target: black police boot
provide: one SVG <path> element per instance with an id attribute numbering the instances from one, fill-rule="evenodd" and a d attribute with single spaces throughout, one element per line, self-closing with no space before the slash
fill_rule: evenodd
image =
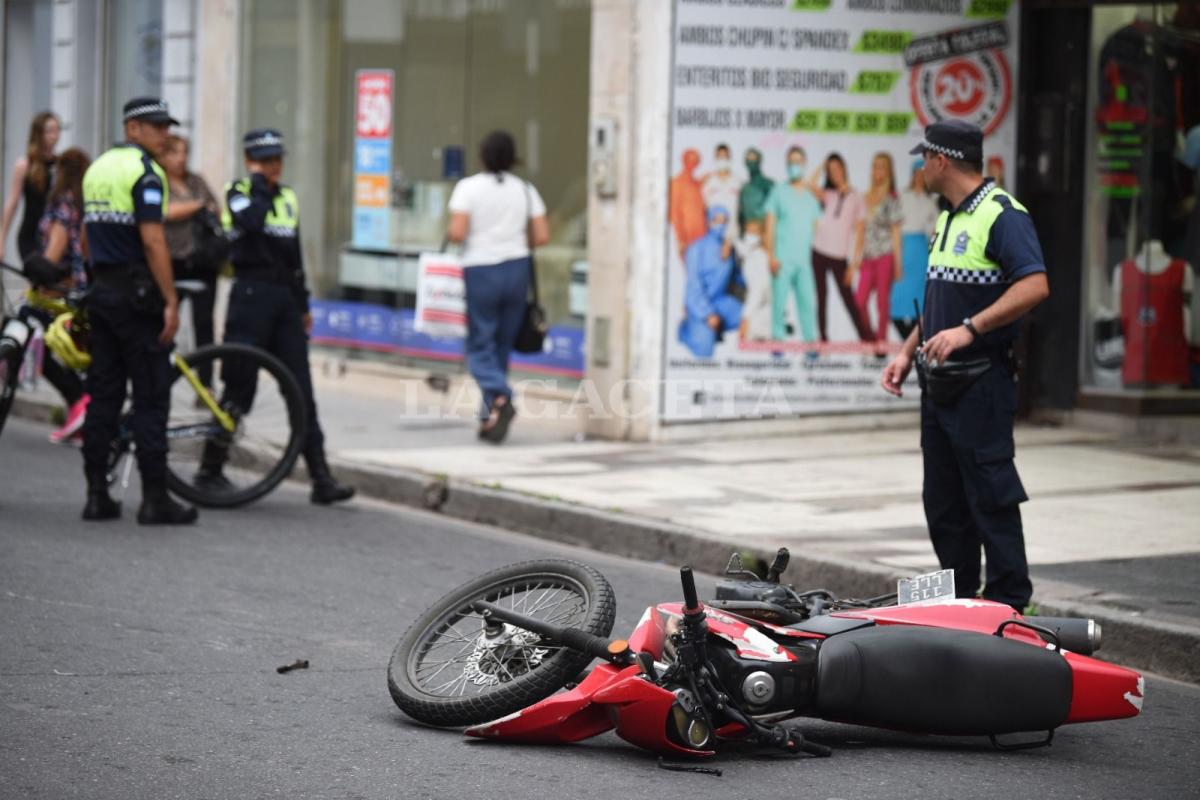
<path id="1" fill-rule="evenodd" d="M 216 445 L 210 441 L 206 441 L 202 454 L 200 467 L 194 476 L 193 483 L 196 488 L 219 494 L 235 492 L 236 488 L 223 473 L 223 468 L 226 451 Z"/>
<path id="2" fill-rule="evenodd" d="M 305 456 L 312 484 L 310 500 L 313 504 L 327 505 L 348 500 L 355 496 L 356 488 L 339 484 L 332 475 L 323 452 L 305 453 Z"/>
<path id="3" fill-rule="evenodd" d="M 81 516 L 84 521 L 100 521 L 120 518 L 121 512 L 121 504 L 111 498 L 108 492 L 106 479 L 102 477 L 96 479 L 89 479 L 86 503 Z"/>
<path id="4" fill-rule="evenodd" d="M 138 523 L 144 525 L 178 525 L 195 523 L 198 516 L 197 510 L 193 507 L 176 502 L 167 492 L 163 479 L 143 479 L 143 500 L 137 516 Z"/>

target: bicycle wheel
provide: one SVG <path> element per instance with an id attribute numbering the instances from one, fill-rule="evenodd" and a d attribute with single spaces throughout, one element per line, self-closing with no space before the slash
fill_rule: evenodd
<path id="1" fill-rule="evenodd" d="M 388 688 L 395 702 L 406 714 L 425 723 L 440 726 L 460 726 L 483 723 L 513 713 L 548 696 L 564 686 L 591 661 L 591 656 L 544 642 L 537 634 L 506 624 L 498 635 L 487 635 L 482 617 L 473 610 L 473 603 L 482 599 L 555 624 L 578 628 L 598 636 L 609 636 L 615 619 L 615 597 L 609 583 L 597 570 L 575 561 L 543 560 L 515 564 L 481 576 L 446 595 L 414 622 L 394 650 L 388 666 Z"/>
<path id="2" fill-rule="evenodd" d="M 303 446 L 307 429 L 306 403 L 296 378 L 280 360 L 260 349 L 246 345 L 227 343 L 203 347 L 182 358 L 197 380 L 212 383 L 206 394 L 217 404 L 229 426 L 207 405 L 204 397 L 176 365 L 171 391 L 171 409 L 168 427 L 168 483 L 171 491 L 191 502 L 208 507 L 235 507 L 254 501 L 271 491 L 290 473 Z"/>
<path id="3" fill-rule="evenodd" d="M 0 340 L 0 432 L 1 434 L 14 401 L 20 378 L 20 369 L 23 356 L 23 350 L 11 341 Z"/>

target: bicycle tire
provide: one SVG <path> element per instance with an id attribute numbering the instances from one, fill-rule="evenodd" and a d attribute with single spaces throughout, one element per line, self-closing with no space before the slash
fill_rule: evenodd
<path id="1" fill-rule="evenodd" d="M 172 469 L 168 460 L 167 484 L 173 493 L 197 505 L 213 508 L 231 508 L 241 506 L 259 499 L 271 491 L 290 474 L 302 450 L 307 431 L 307 407 L 299 382 L 285 364 L 273 355 L 257 347 L 234 343 L 223 343 L 201 347 L 183 357 L 186 364 L 193 370 L 206 363 L 211 364 L 227 358 L 243 359 L 270 374 L 277 382 L 287 410 L 289 425 L 289 435 L 277 458 L 258 481 L 237 490 L 216 492 L 196 485 Z M 172 383 L 186 379 L 176 367 L 173 371 Z"/>
<path id="2" fill-rule="evenodd" d="M 575 678 L 592 660 L 592 656 L 559 647 L 555 653 L 505 681 L 495 672 L 497 683 L 475 696 L 445 697 L 418 685 L 414 679 L 421 666 L 414 661 L 434 648 L 440 625 L 445 632 L 453 627 L 453 618 L 468 619 L 476 615 L 463 612 L 478 600 L 503 603 L 505 588 L 558 583 L 575 588 L 583 600 L 582 619 L 569 621 L 571 625 L 597 636 L 608 637 L 614 624 L 616 603 L 611 585 L 597 570 L 576 561 L 549 559 L 514 564 L 485 574 L 453 590 L 428 609 L 411 625 L 395 648 L 388 665 L 388 689 L 394 701 L 408 716 L 427 724 L 443 727 L 456 727 L 484 723 L 515 712 L 549 696 Z M 484 664 L 483 658 L 459 654 L 465 663 Z"/>
<path id="3" fill-rule="evenodd" d="M 14 400 L 19 384 L 21 364 L 23 360 L 23 352 L 20 348 L 14 347 L 9 342 L 4 345 L 0 345 L 0 364 L 3 368 L 3 374 L 0 378 L 0 433 L 2 433 Z"/>

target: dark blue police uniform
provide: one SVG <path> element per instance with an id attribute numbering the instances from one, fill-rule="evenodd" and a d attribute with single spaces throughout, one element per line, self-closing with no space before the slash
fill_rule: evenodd
<path id="1" fill-rule="evenodd" d="M 1017 399 L 1011 349 L 1019 331 L 1015 323 L 985 333 L 952 355 L 951 362 L 980 364 L 982 373 L 954 397 L 935 400 L 927 385 L 921 400 L 921 442 L 924 464 L 923 500 L 932 543 L 943 568 L 954 568 L 957 594 L 964 598 L 978 593 L 982 549 L 987 561 L 983 597 L 1024 609 L 1033 594 L 1027 564 L 1019 504 L 1028 499 L 1015 467 L 1013 429 Z M 942 213 L 931 241 L 922 326 L 926 341 L 942 330 L 963 326 L 964 321 L 992 305 L 1014 282 L 1045 269 L 1044 258 L 1031 220 L 1025 208 L 988 178 L 956 208 Z M 956 142 L 931 130 L 920 148 L 964 159 L 963 151 L 947 152 L 939 142 Z"/>
<path id="2" fill-rule="evenodd" d="M 323 432 L 319 423 L 308 356 L 308 339 L 304 319 L 309 310 L 309 293 L 306 284 L 299 228 L 299 201 L 293 188 L 283 185 L 271 186 L 262 174 L 255 174 L 227 185 L 222 220 L 232 240 L 230 256 L 237 277 L 231 291 L 224 340 L 258 346 L 277 356 L 297 379 L 306 401 L 308 422 L 307 436 L 303 452 L 313 485 L 311 500 L 322 505 L 351 498 L 355 491 L 334 481 L 325 456 Z M 246 133 L 243 144 L 247 158 L 257 161 L 284 156 L 283 137 L 277 130 L 261 129 Z M 248 379 L 225 374 L 226 394 L 223 400 L 248 410 L 252 403 L 257 389 L 252 376 Z M 218 486 L 223 485 L 223 455 L 214 447 L 206 447 L 198 480 Z"/>
<path id="3" fill-rule="evenodd" d="M 158 342 L 163 328 L 163 299 L 151 276 L 138 225 L 162 222 L 167 201 L 167 182 L 164 172 L 143 147 L 125 142 L 106 152 L 91 165 L 83 180 L 84 218 L 94 281 L 87 300 L 91 362 L 86 376 L 91 399 L 83 429 L 83 459 L 90 497 L 83 518 L 100 520 L 117 516 L 120 510 L 107 495 L 107 471 L 111 443 L 118 433 L 119 418 L 125 402 L 127 381 L 132 387 L 132 433 L 144 490 L 140 522 L 189 522 L 195 518 L 195 510 L 177 506 L 168 499 L 166 489 L 167 427 L 172 369 L 169 346 Z M 153 98 L 140 98 L 125 105 L 125 119 L 176 125 L 165 104 Z"/>

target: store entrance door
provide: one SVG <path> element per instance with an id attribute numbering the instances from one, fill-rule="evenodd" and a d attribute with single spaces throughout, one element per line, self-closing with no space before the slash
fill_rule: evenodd
<path id="1" fill-rule="evenodd" d="M 1084 208 L 1079 192 L 1083 182 L 1084 123 L 1090 14 L 1086 8 L 1027 7 L 1023 18 L 1021 72 L 1023 77 L 1018 190 L 1035 223 L 1045 255 L 1051 296 L 1031 315 L 1022 343 L 1024 364 L 1018 411 L 1026 417 L 1032 407 L 1064 409 L 1073 406 L 1076 392 L 1083 261 L 1079 233 L 1083 226 Z"/>

